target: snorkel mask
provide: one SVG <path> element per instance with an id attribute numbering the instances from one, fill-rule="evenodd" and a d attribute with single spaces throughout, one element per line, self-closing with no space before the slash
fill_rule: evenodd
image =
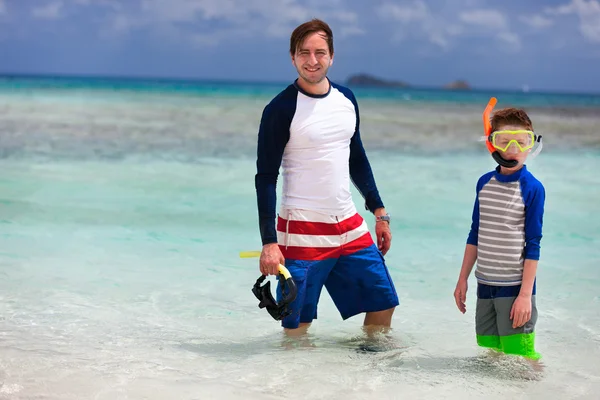
<path id="1" fill-rule="evenodd" d="M 279 266 L 279 274 L 278 276 L 283 296 L 280 303 L 276 302 L 271 293 L 270 284 L 269 280 L 265 285 L 261 286 L 267 276 L 262 274 L 257 280 L 252 289 L 252 291 L 259 301 L 259 308 L 265 308 L 272 317 L 276 320 L 281 320 L 293 312 L 288 307 L 289 304 L 295 300 L 297 293 L 297 287 L 289 272 L 281 263 Z"/>
<path id="2" fill-rule="evenodd" d="M 508 160 L 502 157 L 499 151 L 506 152 L 509 150 L 524 152 L 530 150 L 534 145 L 536 141 L 539 142 L 539 146 L 530 157 L 535 158 L 542 149 L 542 135 L 536 135 L 533 131 L 525 130 L 515 130 L 517 131 L 504 130 L 492 132 L 490 115 L 497 102 L 496 98 L 492 97 L 485 109 L 482 117 L 483 119 L 486 146 L 492 157 L 499 165 L 508 168 L 512 168 L 518 165 L 518 160 Z"/>

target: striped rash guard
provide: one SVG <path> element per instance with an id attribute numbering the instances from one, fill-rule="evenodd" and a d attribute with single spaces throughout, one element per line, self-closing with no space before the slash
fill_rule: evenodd
<path id="1" fill-rule="evenodd" d="M 500 167 L 482 176 L 477 183 L 477 194 L 473 211 L 471 230 L 466 243 L 477 246 L 477 264 L 475 275 L 479 283 L 494 286 L 506 286 L 521 285 L 524 259 L 539 260 L 542 232 L 545 190 L 542 184 L 524 166 L 518 171 L 509 175 L 500 175 Z"/>
<path id="2" fill-rule="evenodd" d="M 301 89 L 296 81 L 277 95 L 263 110 L 258 136 L 257 159 L 257 172 L 255 177 L 260 231 L 262 244 L 277 243 L 276 220 L 276 187 L 280 167 L 282 167 L 283 184 L 281 209 L 301 209 L 328 215 L 348 215 L 356 212 L 350 189 L 351 180 L 365 199 L 365 208 L 372 212 L 383 205 L 374 180 L 371 168 L 360 138 L 358 105 L 354 95 L 350 89 L 331 82 L 329 91 L 322 95 L 309 94 Z"/>

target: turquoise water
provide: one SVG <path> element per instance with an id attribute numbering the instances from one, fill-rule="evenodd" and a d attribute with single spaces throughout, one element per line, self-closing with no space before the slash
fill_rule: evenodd
<path id="1" fill-rule="evenodd" d="M 299 344 L 285 341 L 277 324 L 258 305 L 250 290 L 259 273 L 256 259 L 239 259 L 238 251 L 260 249 L 253 181 L 256 127 L 268 90 L 261 94 L 181 93 L 176 91 L 68 89 L 31 87 L 19 89 L 0 89 L 0 377 L 0 398 L 97 399 L 248 399 L 487 398 L 593 398 L 600 387 L 600 271 L 600 194 L 598 126 L 600 115 L 592 110 L 535 107 L 532 112 L 536 129 L 544 130 L 544 151 L 527 166 L 546 185 L 547 197 L 542 254 L 538 276 L 538 349 L 544 357 L 544 372 L 536 373 L 514 358 L 491 358 L 474 343 L 475 280 L 470 280 L 466 316 L 457 311 L 452 295 L 462 259 L 477 177 L 494 166 L 479 140 L 481 104 L 369 100 L 362 102 L 363 136 L 384 201 L 393 218 L 393 244 L 387 260 L 401 300 L 393 320 L 394 331 L 376 344 L 384 351 L 362 353 L 361 317 L 341 321 L 326 291 L 311 335 Z M 360 197 L 355 191 L 355 201 L 373 231 L 372 218 L 362 210 Z"/>

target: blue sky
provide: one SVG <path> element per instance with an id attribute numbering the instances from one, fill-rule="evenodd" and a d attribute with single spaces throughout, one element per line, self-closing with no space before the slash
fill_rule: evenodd
<path id="1" fill-rule="evenodd" d="M 0 0 L 0 73 L 78 74 L 270 81 L 286 82 L 296 77 L 288 56 L 289 36 L 295 26 L 313 17 L 323 18 L 333 27 L 335 42 L 335 61 L 329 75 L 332 79 L 343 81 L 351 74 L 364 72 L 421 86 L 438 86 L 457 79 L 465 79 L 475 87 L 488 88 L 518 89 L 527 83 L 531 90 L 546 90 L 600 92 L 600 0 L 505 0 L 501 1 L 469 0 L 319 0 Z"/>

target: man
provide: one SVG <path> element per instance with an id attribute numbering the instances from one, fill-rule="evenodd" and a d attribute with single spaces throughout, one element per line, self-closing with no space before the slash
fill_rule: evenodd
<path id="1" fill-rule="evenodd" d="M 290 271 L 298 289 L 296 300 L 289 305 L 293 313 L 281 321 L 288 335 L 303 334 L 317 315 L 317 306 L 322 287 L 326 287 L 343 319 L 365 312 L 364 326 L 372 328 L 390 327 L 393 312 L 399 301 L 383 257 L 391 246 L 390 221 L 378 192 L 368 160 L 360 138 L 358 106 L 354 95 L 349 89 L 331 82 L 326 75 L 333 61 L 333 35 L 329 26 L 321 20 L 314 19 L 297 27 L 290 37 L 290 55 L 299 77 L 278 95 L 263 109 L 258 136 L 256 185 L 260 231 L 263 246 L 260 258 L 260 270 L 265 275 L 277 275 L 280 262 Z M 356 210 L 349 187 L 350 178 L 365 199 L 365 205 L 376 217 L 377 247 L 364 220 Z M 276 186 L 280 167 L 283 167 L 283 196 L 276 225 Z M 281 286 L 277 295 L 281 298 Z"/>

